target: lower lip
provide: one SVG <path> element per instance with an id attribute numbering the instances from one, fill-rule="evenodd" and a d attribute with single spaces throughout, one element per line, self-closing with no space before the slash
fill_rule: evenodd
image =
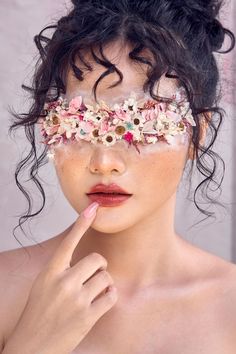
<path id="1" fill-rule="evenodd" d="M 131 197 L 133 195 L 125 195 L 99 194 L 87 194 L 87 195 L 93 202 L 97 202 L 102 206 L 114 206 L 119 205 L 123 203 Z"/>

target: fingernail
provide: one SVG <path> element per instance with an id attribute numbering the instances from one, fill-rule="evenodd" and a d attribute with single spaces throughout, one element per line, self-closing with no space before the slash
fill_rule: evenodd
<path id="1" fill-rule="evenodd" d="M 94 202 L 91 204 L 84 210 L 83 215 L 87 218 L 88 218 L 92 217 L 95 213 L 96 210 L 99 205 L 99 203 L 95 202 Z"/>

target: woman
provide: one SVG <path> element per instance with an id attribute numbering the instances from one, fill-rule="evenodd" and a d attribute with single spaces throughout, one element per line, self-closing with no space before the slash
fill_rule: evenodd
<path id="1" fill-rule="evenodd" d="M 37 183 L 35 172 L 47 155 L 54 164 L 63 193 L 73 208 L 80 215 L 76 221 L 60 234 L 36 246 L 26 247 L 29 258 L 19 249 L 1 253 L 1 285 L 4 292 L 1 297 L 1 327 L 2 349 L 4 354 L 32 353 L 94 353 L 98 354 L 179 353 L 234 354 L 236 347 L 236 270 L 235 265 L 190 244 L 177 234 L 174 227 L 177 189 L 184 170 L 195 165 L 204 178 L 194 193 L 196 206 L 208 217 L 212 214 L 197 203 L 197 194 L 203 186 L 203 195 L 214 203 L 214 196 L 210 197 L 211 182 L 219 187 L 222 181 L 217 182 L 217 168 L 220 157 L 211 149 L 222 121 L 222 110 L 216 105 L 219 74 L 213 53 L 222 49 L 226 33 L 231 40 L 230 52 L 235 44 L 234 35 L 217 20 L 221 5 L 220 1 L 173 1 L 161 0 L 139 1 L 124 0 L 116 1 L 74 1 L 73 9 L 54 26 L 47 27 L 34 39 L 42 57 L 37 66 L 31 91 L 34 102 L 27 115 L 18 115 L 10 130 L 23 125 L 33 149 L 18 170 L 16 177 L 29 158 L 34 157 L 31 178 Z M 45 147 L 42 155 L 37 159 L 34 129 L 41 133 L 40 143 Z M 51 39 L 42 32 L 50 28 L 55 29 Z M 19 221 L 25 220 L 34 214 L 29 213 Z M 208 164 L 207 157 L 214 165 Z"/>

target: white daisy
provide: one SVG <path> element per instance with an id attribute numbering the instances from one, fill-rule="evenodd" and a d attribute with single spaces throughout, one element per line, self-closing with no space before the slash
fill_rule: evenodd
<path id="1" fill-rule="evenodd" d="M 107 133 L 102 136 L 102 141 L 106 146 L 110 146 L 115 144 L 117 139 L 116 138 L 116 134 L 112 132 L 109 132 Z"/>
<path id="2" fill-rule="evenodd" d="M 134 95 L 131 95 L 131 97 L 124 101 L 123 108 L 123 109 L 127 111 L 131 111 L 135 113 L 137 113 L 138 109 L 137 103 L 136 99 Z"/>

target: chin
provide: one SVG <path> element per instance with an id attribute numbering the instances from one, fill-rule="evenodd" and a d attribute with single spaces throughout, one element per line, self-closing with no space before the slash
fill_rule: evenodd
<path id="1" fill-rule="evenodd" d="M 95 223 L 94 222 L 91 226 L 92 229 L 100 233 L 105 234 L 111 235 L 112 234 L 116 234 L 124 231 L 128 229 L 123 226 L 122 224 L 123 228 L 118 225 L 107 225 Z"/>
<path id="2" fill-rule="evenodd" d="M 116 209 L 115 213 L 110 213 L 106 215 L 100 210 L 97 214 L 94 221 L 91 225 L 91 228 L 99 232 L 106 234 L 110 234 L 122 232 L 128 229 L 133 226 L 135 222 L 134 218 L 131 219 L 129 213 L 119 213 L 119 215 L 117 215 L 117 208 L 113 208 Z"/>

